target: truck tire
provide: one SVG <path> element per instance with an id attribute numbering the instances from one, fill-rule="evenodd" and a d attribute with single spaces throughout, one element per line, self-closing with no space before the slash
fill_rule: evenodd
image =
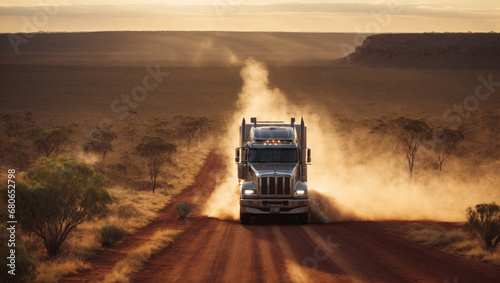
<path id="1" fill-rule="evenodd" d="M 250 222 L 250 214 L 246 213 L 241 213 L 240 211 L 240 223 L 243 224 L 249 224 Z"/>
<path id="2" fill-rule="evenodd" d="M 299 214 L 297 218 L 298 218 L 298 224 L 300 225 L 304 225 L 308 224 L 308 213 L 301 213 L 303 214 Z"/>

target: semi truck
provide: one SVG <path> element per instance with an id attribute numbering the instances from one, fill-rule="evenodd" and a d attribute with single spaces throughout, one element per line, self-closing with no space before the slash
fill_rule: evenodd
<path id="1" fill-rule="evenodd" d="M 283 215 L 288 216 L 300 224 L 307 224 L 309 213 L 309 188 L 307 182 L 307 166 L 311 164 L 311 151 L 307 146 L 307 128 L 302 117 L 300 125 L 295 125 L 295 118 L 291 118 L 289 124 L 282 121 L 258 121 L 256 117 L 251 117 L 251 123 L 247 123 L 243 117 L 240 129 L 240 144 L 235 151 L 235 161 L 237 165 L 238 180 L 240 188 L 240 224 L 249 224 L 253 218 L 260 216 L 264 217 L 272 215 Z"/>

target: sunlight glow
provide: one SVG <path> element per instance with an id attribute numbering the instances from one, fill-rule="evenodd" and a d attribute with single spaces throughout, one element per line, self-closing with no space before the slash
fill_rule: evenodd
<path id="1" fill-rule="evenodd" d="M 442 0 L 430 2 L 418 2 L 405 0 L 393 1 L 352 0 L 348 1 L 316 0 L 312 3 L 287 0 L 254 1 L 244 0 L 148 0 L 144 1 L 130 0 L 78 0 L 74 1 L 64 0 L 19 0 L 15 1 L 0 1 L 0 18 L 2 22 L 0 32 L 75 31 L 126 30 L 211 30 L 234 31 L 284 31 L 307 32 L 463 32 L 471 31 L 476 32 L 500 31 L 500 2 L 494 0 L 472 1 L 458 0 L 460 1 Z"/>

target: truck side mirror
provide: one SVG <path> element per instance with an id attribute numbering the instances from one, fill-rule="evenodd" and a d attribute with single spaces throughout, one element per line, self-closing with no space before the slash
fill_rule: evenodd
<path id="1" fill-rule="evenodd" d="M 307 152 L 307 163 L 311 163 L 311 149 L 308 149 Z"/>
<path id="2" fill-rule="evenodd" d="M 240 148 L 236 148 L 235 153 L 235 162 L 238 163 L 239 163 L 240 159 Z"/>

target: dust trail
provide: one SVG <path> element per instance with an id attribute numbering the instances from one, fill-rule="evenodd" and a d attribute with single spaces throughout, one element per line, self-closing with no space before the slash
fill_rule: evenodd
<path id="1" fill-rule="evenodd" d="M 331 114 L 322 110 L 321 106 L 313 105 L 307 101 L 298 101 L 293 103 L 278 89 L 270 89 L 268 78 L 268 70 L 263 63 L 247 58 L 240 72 L 243 82 L 242 90 L 239 94 L 235 112 L 227 127 L 220 150 L 225 156 L 227 171 L 209 200 L 204 212 L 207 216 L 237 219 L 239 214 L 239 199 L 236 170 L 234 163 L 234 149 L 238 144 L 239 137 L 238 131 L 242 118 L 258 117 L 259 120 L 273 120 L 288 121 L 290 117 L 304 117 L 308 131 L 308 144 L 313 154 L 308 179 L 311 190 L 311 209 L 317 221 L 325 222 L 360 219 L 369 220 L 420 220 L 463 221 L 466 207 L 482 202 L 500 201 L 500 191 L 493 189 L 498 182 L 498 178 L 493 178 L 469 181 L 451 176 L 442 177 L 431 174 L 421 176 L 419 180 L 409 180 L 404 163 L 389 146 L 374 142 L 370 148 L 361 147 L 354 151 L 346 151 L 345 147 L 356 148 L 358 140 L 373 138 L 361 131 L 350 137 L 341 136 L 330 119 Z"/>
<path id="2" fill-rule="evenodd" d="M 278 89 L 270 89 L 268 83 L 268 71 L 264 64 L 251 59 L 247 59 L 240 73 L 243 80 L 242 90 L 239 94 L 235 112 L 232 118 L 228 123 L 226 133 L 223 138 L 224 142 L 220 145 L 220 152 L 224 154 L 224 158 L 227 162 L 225 177 L 219 184 L 208 201 L 204 211 L 207 216 L 213 217 L 237 219 L 239 216 L 239 193 L 237 183 L 238 182 L 234 162 L 234 150 L 239 143 L 239 139 L 238 130 L 243 117 L 249 118 L 251 116 L 266 120 L 280 120 L 284 118 L 289 119 L 290 115 L 289 105 L 283 93 Z"/>

